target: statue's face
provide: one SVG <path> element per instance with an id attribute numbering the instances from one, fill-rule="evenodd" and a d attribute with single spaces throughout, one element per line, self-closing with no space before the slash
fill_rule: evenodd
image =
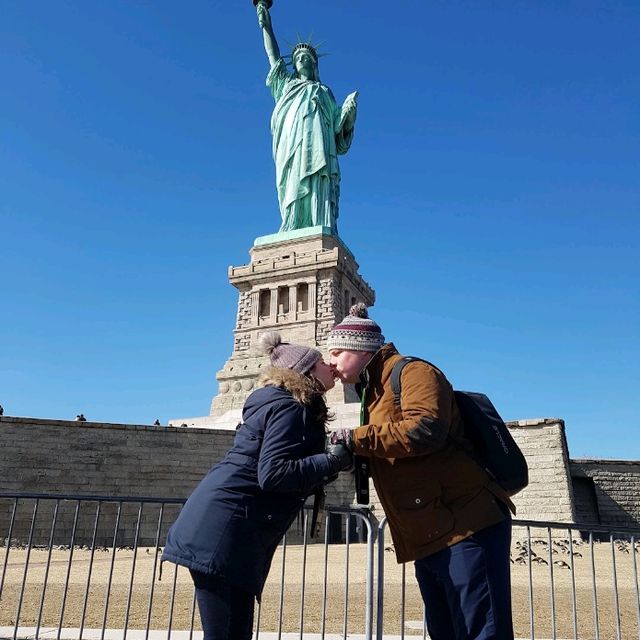
<path id="1" fill-rule="evenodd" d="M 309 52 L 304 49 L 300 49 L 295 55 L 294 63 L 296 70 L 299 74 L 303 73 L 308 76 L 315 75 L 316 66 L 316 62 L 313 56 Z"/>

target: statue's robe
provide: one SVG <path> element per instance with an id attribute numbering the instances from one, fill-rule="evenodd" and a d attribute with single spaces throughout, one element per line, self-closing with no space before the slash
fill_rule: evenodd
<path id="1" fill-rule="evenodd" d="M 342 109 L 337 104 L 331 90 L 320 82 L 300 79 L 288 72 L 284 61 L 281 57 L 272 67 L 266 81 L 276 102 L 271 121 L 273 140 L 273 155 L 276 167 L 276 180 L 282 222 L 280 232 L 320 225 L 328 227 L 336 234 L 340 181 L 340 173 L 337 155 L 348 152 L 353 136 L 353 129 L 344 132 Z"/>

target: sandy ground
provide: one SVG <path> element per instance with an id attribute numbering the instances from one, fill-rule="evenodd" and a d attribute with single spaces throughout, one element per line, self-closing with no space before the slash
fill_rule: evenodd
<path id="1" fill-rule="evenodd" d="M 189 629 L 194 610 L 193 591 L 187 571 L 165 563 L 161 582 L 154 578 L 155 549 L 140 548 L 135 555 L 132 549 L 96 550 L 91 561 L 91 550 L 75 548 L 70 569 L 70 551 L 57 549 L 51 553 L 46 590 L 43 586 L 49 555 L 46 550 L 32 549 L 25 581 L 26 550 L 12 548 L 5 564 L 6 549 L 0 550 L 0 573 L 6 568 L 0 603 L 0 626 L 13 626 L 18 618 L 21 626 L 47 626 L 101 628 L 168 629 L 170 620 L 172 629 Z M 323 545 L 311 545 L 304 554 L 304 547 L 289 545 L 285 551 L 285 588 L 281 589 L 283 549 L 278 549 L 260 609 L 260 630 L 294 632 L 302 626 L 306 632 L 321 632 L 323 615 L 326 633 L 343 633 L 346 618 L 347 632 L 363 633 L 365 619 L 366 545 L 352 544 L 349 548 L 348 564 L 345 545 L 330 545 L 326 554 Z M 617 617 L 615 604 L 612 554 L 615 559 L 622 638 L 639 638 L 637 588 L 634 582 L 633 555 L 628 544 L 614 544 L 614 555 L 610 543 L 595 543 L 594 550 L 597 608 L 593 605 L 592 562 L 588 544 L 575 546 L 574 566 L 577 610 L 577 637 L 585 640 L 596 637 L 594 615 L 597 610 L 600 639 L 616 638 Z M 553 620 L 556 638 L 574 638 L 571 569 L 556 563 L 570 563 L 570 558 L 561 542 L 552 553 L 552 563 L 534 562 L 531 570 L 533 587 L 534 629 L 536 638 L 553 637 Z M 402 567 L 396 564 L 393 551 L 385 551 L 384 633 L 399 635 L 403 626 L 407 635 L 422 633 L 414 628 L 422 617 L 422 606 L 411 565 L 406 566 L 406 586 L 403 605 Z M 528 565 L 513 562 L 512 569 L 514 623 L 517 636 L 530 637 L 529 570 Z M 549 562 L 547 544 L 538 542 L 531 546 L 537 556 Z M 514 543 L 512 554 L 513 561 L 523 552 L 520 543 Z M 552 602 L 550 565 L 553 570 L 554 597 Z M 195 612 L 194 628 L 199 628 L 198 616 Z M 170 607 L 175 578 L 174 606 Z M 20 592 L 24 594 L 18 615 Z M 326 598 L 324 592 L 326 570 Z"/>

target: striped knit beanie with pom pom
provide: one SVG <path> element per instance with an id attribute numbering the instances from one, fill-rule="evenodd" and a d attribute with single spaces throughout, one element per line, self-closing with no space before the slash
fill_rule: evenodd
<path id="1" fill-rule="evenodd" d="M 260 349 L 264 354 L 269 356 L 272 366 L 279 368 L 284 368 L 291 369 L 302 374 L 307 374 L 322 357 L 321 352 L 315 349 L 310 347 L 283 342 L 280 334 L 275 331 L 268 331 L 260 335 L 259 342 Z"/>
<path id="2" fill-rule="evenodd" d="M 329 351 L 338 349 L 358 351 L 375 352 L 384 344 L 385 339 L 378 324 L 368 317 L 367 307 L 362 303 L 357 303 L 351 307 L 349 314 L 342 322 L 335 326 L 329 334 L 327 345 Z"/>

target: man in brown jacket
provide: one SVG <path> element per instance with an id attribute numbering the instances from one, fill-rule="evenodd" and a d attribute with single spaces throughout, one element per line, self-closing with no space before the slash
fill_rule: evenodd
<path id="1" fill-rule="evenodd" d="M 386 515 L 398 562 L 414 561 L 416 576 L 425 605 L 428 632 L 433 640 L 513 640 L 510 580 L 511 503 L 507 495 L 464 450 L 462 424 L 451 386 L 442 372 L 426 362 L 416 361 L 407 364 L 401 373 L 401 401 L 398 407 L 389 381 L 393 367 L 402 357 L 392 343 L 385 344 L 381 329 L 368 315 L 365 305 L 359 304 L 351 308 L 350 314 L 330 332 L 328 343 L 333 370 L 344 383 L 357 383 L 362 402 L 361 426 L 352 430 L 342 429 L 332 434 L 332 442 L 345 442 L 357 456 L 366 456 L 377 493 Z"/>

